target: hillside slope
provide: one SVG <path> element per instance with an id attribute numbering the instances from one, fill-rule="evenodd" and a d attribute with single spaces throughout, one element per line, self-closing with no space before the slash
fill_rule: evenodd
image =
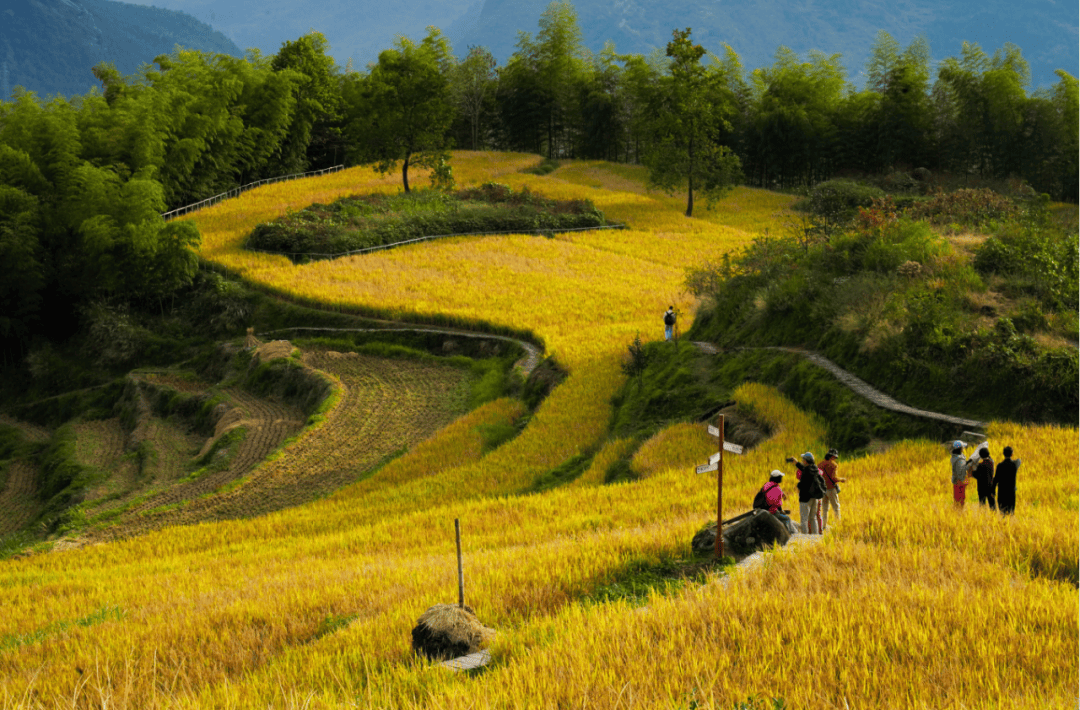
<path id="1" fill-rule="evenodd" d="M 241 56 L 242 52 L 234 43 L 208 25 L 182 12 L 107 0 L 12 0 L 0 7 L 0 98 L 8 100 L 12 88 L 19 86 L 43 96 L 58 94 L 69 96 L 84 93 L 98 83 L 90 69 L 99 62 L 113 62 L 123 75 L 134 74 L 142 64 L 151 62 L 155 56 L 171 52 L 177 44 L 190 49 Z"/>

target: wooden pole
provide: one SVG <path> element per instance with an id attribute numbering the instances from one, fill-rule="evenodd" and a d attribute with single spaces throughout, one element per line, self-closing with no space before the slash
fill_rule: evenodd
<path id="1" fill-rule="evenodd" d="M 718 491 L 717 514 L 716 543 L 715 554 L 718 559 L 724 556 L 724 545 L 722 533 L 722 521 L 723 517 L 722 508 L 723 472 L 723 462 L 725 431 L 725 425 L 724 414 L 719 414 L 718 419 L 719 441 L 719 458 L 717 464 Z"/>
<path id="2" fill-rule="evenodd" d="M 461 545 L 461 536 L 459 519 L 455 519 L 455 530 L 457 554 L 458 587 L 459 595 L 459 607 L 464 609 L 464 595 L 463 572 Z"/>

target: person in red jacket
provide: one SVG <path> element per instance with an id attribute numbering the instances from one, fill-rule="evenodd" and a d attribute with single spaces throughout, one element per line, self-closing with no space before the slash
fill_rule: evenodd
<path id="1" fill-rule="evenodd" d="M 767 510 L 783 523 L 790 532 L 794 532 L 794 526 L 788 514 L 789 511 L 783 509 L 783 502 L 786 495 L 781 489 L 780 485 L 785 474 L 778 470 L 772 470 L 769 481 L 765 483 L 762 489 L 765 495 Z"/>
<path id="2" fill-rule="evenodd" d="M 822 530 L 827 528 L 830 505 L 835 511 L 836 520 L 841 520 L 841 512 L 839 496 L 840 490 L 839 483 L 846 482 L 847 478 L 839 477 L 837 471 L 837 460 L 839 456 L 838 451 L 834 448 L 829 450 L 819 467 L 826 485 L 825 496 L 822 500 Z"/>

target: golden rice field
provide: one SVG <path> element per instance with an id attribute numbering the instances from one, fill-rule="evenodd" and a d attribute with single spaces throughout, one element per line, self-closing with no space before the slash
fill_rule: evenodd
<path id="1" fill-rule="evenodd" d="M 484 455 L 481 427 L 521 416 L 520 404 L 500 399 L 453 423 L 367 480 L 310 504 L 257 518 L 166 529 L 121 542 L 0 562 L 0 708 L 64 708 L 729 708 L 750 696 L 783 697 L 791 708 L 1075 708 L 1078 683 L 1078 482 L 1072 455 L 1080 446 L 1076 427 L 991 425 L 994 447 L 1010 443 L 1023 459 L 1016 514 L 1008 519 L 970 505 L 960 514 L 952 507 L 947 452 L 936 442 L 905 442 L 882 454 L 842 463 L 844 518 L 819 546 L 771 553 L 763 568 L 650 600 L 646 609 L 580 601 L 632 561 L 685 553 L 692 533 L 715 513 L 715 479 L 688 468 L 713 452 L 715 442 L 699 426 L 673 425 L 642 446 L 632 464 L 646 476 L 633 483 L 601 486 L 604 465 L 624 454 L 627 441 L 606 441 L 610 397 L 624 380 L 617 361 L 635 332 L 654 339 L 665 306 L 693 307 L 680 288 L 684 267 L 736 248 L 783 211 L 790 198 L 742 188 L 701 219 L 682 218 L 680 200 L 644 193 L 633 170 L 576 162 L 542 178 L 515 172 L 537 158 L 517 155 L 457 153 L 453 162 L 459 183 L 493 180 L 559 197 L 590 197 L 608 216 L 631 223 L 633 230 L 547 238 L 528 236 L 455 239 L 331 262 L 295 266 L 283 258 L 242 252 L 240 242 L 253 224 L 309 203 L 360 190 L 396 190 L 396 182 L 356 169 L 316 179 L 268 186 L 198 214 L 204 257 L 264 286 L 298 299 L 413 318 L 476 320 L 536 333 L 570 370 L 517 438 Z M 497 634 L 490 668 L 477 677 L 460 676 L 412 657 L 409 631 L 429 604 L 456 601 L 453 519 L 462 519 L 467 601 Z M 774 435 L 744 456 L 725 458 L 725 505 L 745 510 L 764 477 L 789 454 L 824 448 L 823 427 L 768 387 L 745 383 L 735 396 L 773 426 Z M 597 449 L 596 463 L 573 485 L 534 495 L 518 495 L 536 476 L 581 451 Z"/>

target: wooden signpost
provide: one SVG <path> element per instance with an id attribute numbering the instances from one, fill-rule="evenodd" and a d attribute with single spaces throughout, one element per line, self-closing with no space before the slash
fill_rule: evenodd
<path id="1" fill-rule="evenodd" d="M 724 557 L 724 546 L 722 530 L 722 522 L 723 518 L 722 511 L 723 471 L 724 431 L 725 427 L 724 414 L 718 414 L 718 429 L 719 445 L 717 465 L 718 494 L 717 511 L 716 543 L 715 554 L 718 559 Z"/>
<path id="2" fill-rule="evenodd" d="M 695 473 L 699 474 L 713 471 L 717 472 L 718 487 L 717 510 L 716 549 L 715 553 L 718 558 L 724 556 L 724 548 L 722 531 L 723 515 L 722 495 L 723 487 L 723 452 L 726 450 L 732 453 L 743 454 L 743 447 L 724 441 L 725 419 L 723 414 L 718 414 L 717 426 L 708 425 L 708 434 L 718 437 L 719 441 L 717 453 L 710 456 L 709 462 L 695 467 Z"/>

